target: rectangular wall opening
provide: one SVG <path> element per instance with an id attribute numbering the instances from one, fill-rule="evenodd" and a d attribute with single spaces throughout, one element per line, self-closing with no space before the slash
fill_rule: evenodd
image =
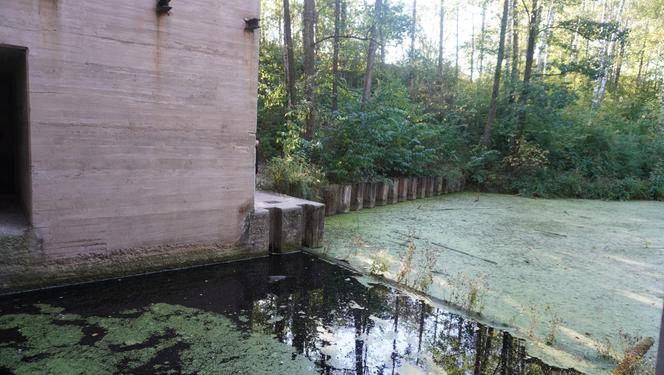
<path id="1" fill-rule="evenodd" d="M 15 231 L 22 231 L 29 222 L 31 215 L 31 197 L 30 164 L 28 104 L 27 49 L 18 47 L 0 45 L 0 234 L 11 234 Z"/>

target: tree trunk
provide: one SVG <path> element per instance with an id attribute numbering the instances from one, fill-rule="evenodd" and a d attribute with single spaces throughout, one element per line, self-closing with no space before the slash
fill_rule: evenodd
<path id="1" fill-rule="evenodd" d="M 444 0 L 441 0 L 440 4 L 439 23 L 439 29 L 438 52 L 438 59 L 437 72 L 439 77 L 442 77 L 443 71 L 443 65 L 444 43 L 444 17 L 445 15 Z"/>
<path id="2" fill-rule="evenodd" d="M 489 111 L 485 125 L 482 140 L 482 144 L 486 147 L 490 146 L 492 127 L 496 116 L 497 106 L 497 99 L 500 87 L 500 83 L 502 68 L 502 64 L 504 56 L 506 30 L 509 7 L 509 0 L 504 0 L 502 16 L 501 21 L 500 32 L 498 53 L 494 75 L 494 79 L 490 104 Z"/>
<path id="3" fill-rule="evenodd" d="M 612 65 L 612 61 L 615 48 L 615 37 L 612 37 L 612 40 L 605 40 L 601 58 L 601 75 L 598 79 L 593 94 L 592 110 L 596 110 L 600 106 L 603 100 L 609 75 Z M 608 16 L 608 0 L 605 4 L 604 10 L 602 18 L 603 22 L 609 21 L 612 17 Z M 616 19 L 619 25 L 622 16 L 625 0 L 621 0 L 620 7 Z"/>
<path id="4" fill-rule="evenodd" d="M 315 96 L 314 92 L 315 60 L 315 41 L 314 29 L 315 21 L 315 0 L 304 0 L 303 21 L 303 29 L 302 33 L 303 37 L 304 57 L 303 66 L 305 82 L 304 95 L 308 103 L 308 110 L 305 119 L 305 137 L 310 140 L 313 136 L 315 131 Z"/>
<path id="5" fill-rule="evenodd" d="M 459 75 L 459 5 L 457 5 L 456 12 L 456 42 L 455 63 L 455 85 L 458 85 Z"/>
<path id="6" fill-rule="evenodd" d="M 529 86 L 531 77 L 534 58 L 534 54 L 537 38 L 541 8 L 538 4 L 538 0 L 531 0 L 531 14 L 529 22 L 529 27 L 525 66 L 524 69 L 523 86 L 519 102 L 517 117 L 516 133 L 512 141 L 512 154 L 517 156 L 524 131 L 526 116 L 526 111 L 525 107 L 527 103 L 530 89 Z"/>
<path id="7" fill-rule="evenodd" d="M 517 0 L 513 0 L 511 6 L 512 4 L 512 57 L 510 84 L 510 97 L 509 99 L 510 103 L 513 103 L 515 98 L 515 90 L 516 84 L 518 80 L 519 70 L 519 61 L 520 51 L 519 44 L 518 21 L 518 15 Z"/>
<path id="8" fill-rule="evenodd" d="M 413 0 L 412 16 L 410 28 L 410 37 L 409 60 L 409 92 L 411 96 L 414 96 L 414 88 L 415 74 L 416 74 L 414 65 L 415 49 L 415 42 L 417 23 L 417 0 Z"/>
<path id="9" fill-rule="evenodd" d="M 475 45 L 475 26 L 474 22 L 473 22 L 471 30 L 471 46 L 470 67 L 470 80 L 471 84 L 473 82 L 474 74 L 474 65 Z"/>
<path id="10" fill-rule="evenodd" d="M 340 39 L 340 24 L 341 4 L 341 0 L 335 0 L 334 19 L 334 34 L 332 66 L 332 73 L 333 77 L 332 88 L 332 112 L 337 111 L 338 107 L 338 86 L 340 78 L 339 75 L 339 61 Z"/>
<path id="11" fill-rule="evenodd" d="M 370 33 L 370 37 L 367 54 L 367 60 L 363 91 L 361 102 L 362 109 L 364 109 L 366 103 L 370 97 L 371 91 L 376 49 L 377 47 L 376 39 L 377 35 L 377 29 L 380 23 L 382 8 L 382 0 L 375 0 L 374 15 L 374 21 L 371 27 Z"/>
<path id="12" fill-rule="evenodd" d="M 294 106 L 296 101 L 295 80 L 295 70 L 293 46 L 293 42 L 291 30 L 291 24 L 289 0 L 283 0 L 283 9 L 285 56 L 286 83 L 288 106 L 291 110 Z"/>
<path id="13" fill-rule="evenodd" d="M 546 18 L 545 29 L 542 37 L 540 40 L 540 42 L 537 59 L 537 69 L 540 74 L 545 75 L 547 70 L 548 60 L 549 43 L 549 39 L 551 34 L 551 28 L 554 20 L 554 16 L 555 12 L 553 3 L 550 3 L 547 12 Z"/>
<path id="14" fill-rule="evenodd" d="M 625 41 L 621 40 L 620 44 L 620 48 L 617 63 L 616 61 L 616 66 L 612 84 L 614 90 L 618 87 L 621 76 L 621 72 L 623 63 L 624 62 L 625 46 Z"/>
<path id="15" fill-rule="evenodd" d="M 661 124 L 662 128 L 664 128 L 664 77 L 662 78 L 661 87 L 661 96 L 660 100 Z M 660 349 L 663 350 L 664 350 L 664 349 Z"/>
<path id="16" fill-rule="evenodd" d="M 481 78 L 483 71 L 484 63 L 485 41 L 485 35 L 486 15 L 486 11 L 487 5 L 485 1 L 482 6 L 481 19 L 482 17 L 481 24 L 480 32 L 479 49 L 479 57 L 478 76 Z"/>
<path id="17" fill-rule="evenodd" d="M 412 11 L 412 15 L 410 29 L 410 42 L 409 55 L 409 59 L 412 64 L 413 57 L 414 59 L 415 45 L 416 29 L 417 23 L 416 18 L 417 20 L 417 0 L 413 0 Z"/>
<path id="18" fill-rule="evenodd" d="M 504 72 L 505 76 L 509 75 L 511 71 L 511 58 L 510 51 L 507 47 L 512 45 L 511 37 L 513 33 L 511 29 L 512 27 L 511 13 L 512 12 L 508 11 L 506 37 L 505 45 L 507 49 L 505 50 L 504 57 L 505 70 Z M 513 0 L 509 0 L 509 9 L 512 9 Z"/>

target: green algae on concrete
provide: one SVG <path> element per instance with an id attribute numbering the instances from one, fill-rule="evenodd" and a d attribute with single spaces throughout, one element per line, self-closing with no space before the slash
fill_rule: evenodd
<path id="1" fill-rule="evenodd" d="M 0 330 L 7 332 L 15 330 L 15 339 L 0 346 L 2 365 L 17 374 L 48 373 L 69 374 L 110 374 L 132 370 L 152 372 L 169 365 L 168 361 L 177 360 L 181 369 L 178 373 L 291 374 L 314 373 L 314 364 L 302 356 L 293 354 L 292 348 L 268 335 L 240 332 L 233 322 L 223 316 L 184 306 L 156 303 L 139 312 L 126 312 L 133 317 L 85 317 L 74 314 L 62 314 L 62 308 L 46 305 L 34 305 L 42 311 L 35 313 L 7 314 L 0 317 Z M 170 350 L 178 355 L 160 358 L 159 354 Z"/>
<path id="2" fill-rule="evenodd" d="M 624 349 L 622 336 L 658 336 L 664 281 L 664 202 L 612 202 L 581 200 L 542 200 L 503 195 L 464 193 L 407 202 L 328 218 L 326 222 L 326 241 L 322 253 L 345 261 L 368 272 L 378 264 L 388 264 L 384 277 L 395 280 L 399 277 L 408 242 L 412 241 L 417 249 L 405 279 L 406 284 L 416 286 L 429 268 L 433 282 L 426 291 L 433 296 L 468 308 L 471 296 L 477 300 L 470 309 L 480 310 L 484 319 L 507 328 L 518 335 L 529 339 L 529 353 L 555 365 L 575 368 L 588 373 L 608 373 L 615 364 L 605 354 L 616 356 Z M 652 357 L 657 352 L 655 346 L 648 354 Z M 433 261 L 427 254 L 435 253 Z"/>

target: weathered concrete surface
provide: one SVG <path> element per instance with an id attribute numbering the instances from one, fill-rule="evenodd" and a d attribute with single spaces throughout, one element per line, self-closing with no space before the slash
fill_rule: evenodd
<path id="1" fill-rule="evenodd" d="M 434 195 L 438 196 L 439 195 L 443 194 L 444 190 L 444 184 L 445 182 L 443 177 L 435 177 L 434 180 Z"/>
<path id="2" fill-rule="evenodd" d="M 372 208 L 376 206 L 376 196 L 377 192 L 376 187 L 376 183 L 372 182 L 366 182 L 365 184 L 363 208 Z"/>
<path id="3" fill-rule="evenodd" d="M 426 177 L 426 186 L 425 195 L 426 197 L 430 197 L 434 196 L 435 192 L 435 178 L 433 177 Z"/>
<path id="4" fill-rule="evenodd" d="M 399 199 L 399 190 L 400 180 L 396 178 L 391 181 L 391 185 L 388 181 L 388 189 L 389 187 L 388 196 L 388 204 L 393 204 L 398 203 Z"/>
<path id="5" fill-rule="evenodd" d="M 388 183 L 380 181 L 375 183 L 375 206 L 383 206 L 388 204 L 388 200 L 390 191 L 390 187 Z"/>
<path id="6" fill-rule="evenodd" d="M 418 177 L 417 192 L 417 199 L 420 199 L 426 197 L 427 179 L 426 177 Z"/>
<path id="7" fill-rule="evenodd" d="M 387 263 L 390 269 L 383 276 L 394 280 L 399 276 L 408 241 L 412 241 L 416 250 L 405 283 L 416 286 L 429 269 L 432 282 L 427 291 L 429 295 L 466 306 L 472 294 L 477 303 L 472 310 L 481 310 L 483 318 L 529 340 L 529 352 L 551 364 L 575 368 L 589 374 L 608 374 L 615 364 L 602 355 L 621 356 L 626 342 L 621 335 L 658 337 L 664 291 L 664 202 L 611 202 L 584 200 L 548 200 L 493 194 L 461 193 L 383 207 L 327 219 L 324 254 L 342 259 L 359 269 L 370 270 L 374 262 Z M 652 360 L 657 350 L 654 346 L 648 354 Z M 552 345 L 546 345 L 552 333 L 554 339 Z"/>
<path id="8" fill-rule="evenodd" d="M 409 179 L 408 188 L 408 192 L 407 199 L 410 200 L 414 200 L 418 198 L 418 186 L 419 180 L 415 177 L 413 177 Z"/>
<path id="9" fill-rule="evenodd" d="M 363 209 L 365 186 L 366 185 L 363 181 L 352 185 L 350 210 L 355 211 Z"/>
<path id="10" fill-rule="evenodd" d="M 235 245 L 242 235 L 243 225 L 253 206 L 258 48 L 259 34 L 245 31 L 243 18 L 259 17 L 259 0 L 203 0 L 195 2 L 173 2 L 172 15 L 158 17 L 155 12 L 156 0 L 81 0 L 59 1 L 29 0 L 0 0 L 0 44 L 28 47 L 32 198 L 31 222 L 36 235 L 43 243 L 43 257 L 52 259 L 105 257 L 119 250 L 135 261 L 145 252 L 124 249 L 138 248 L 160 249 L 171 244 L 218 244 L 222 247 Z"/>
<path id="11" fill-rule="evenodd" d="M 336 215 L 340 202 L 340 185 L 331 184 L 325 188 L 323 194 L 323 198 L 325 205 L 325 215 L 327 216 Z"/>
<path id="12" fill-rule="evenodd" d="M 339 198 L 337 210 L 337 213 L 346 213 L 350 212 L 351 200 L 352 186 L 348 184 L 344 185 L 339 185 Z"/>
<path id="13" fill-rule="evenodd" d="M 409 187 L 410 179 L 405 177 L 401 177 L 403 178 L 399 178 L 398 193 L 399 193 L 398 200 L 400 202 L 405 201 L 408 199 Z"/>
<path id="14" fill-rule="evenodd" d="M 314 248 L 321 246 L 324 229 L 325 206 L 322 204 L 268 191 L 256 191 L 255 198 L 255 204 L 256 210 L 266 210 L 270 212 L 269 248 L 271 252 L 279 253 L 296 250 L 303 246 Z"/>

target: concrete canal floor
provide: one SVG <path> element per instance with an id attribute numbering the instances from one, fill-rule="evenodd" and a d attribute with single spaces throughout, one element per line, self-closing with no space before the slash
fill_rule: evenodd
<path id="1" fill-rule="evenodd" d="M 625 346 L 639 337 L 652 336 L 657 343 L 664 290 L 664 202 L 612 202 L 581 200 L 545 200 L 503 195 L 460 193 L 408 202 L 330 217 L 326 221 L 325 246 L 319 251 L 368 272 L 381 273 L 386 277 L 423 289 L 432 296 L 481 313 L 481 319 L 503 327 L 518 336 L 529 339 L 527 346 L 530 353 L 560 367 L 572 367 L 591 374 L 608 373 L 615 364 L 609 357 L 619 357 Z M 409 251 L 411 242 L 412 262 L 404 267 L 403 262 Z M 648 354 L 649 358 L 655 358 L 656 346 Z"/>
<path id="2" fill-rule="evenodd" d="M 0 297 L 0 373 L 33 374 L 252 374 L 394 374 L 409 375 L 430 374 L 507 373 L 576 375 L 575 371 L 552 368 L 529 356 L 522 340 L 515 339 L 507 333 L 475 322 L 438 306 L 429 305 L 417 296 L 401 292 L 304 253 L 297 253 L 243 261 Z"/>

